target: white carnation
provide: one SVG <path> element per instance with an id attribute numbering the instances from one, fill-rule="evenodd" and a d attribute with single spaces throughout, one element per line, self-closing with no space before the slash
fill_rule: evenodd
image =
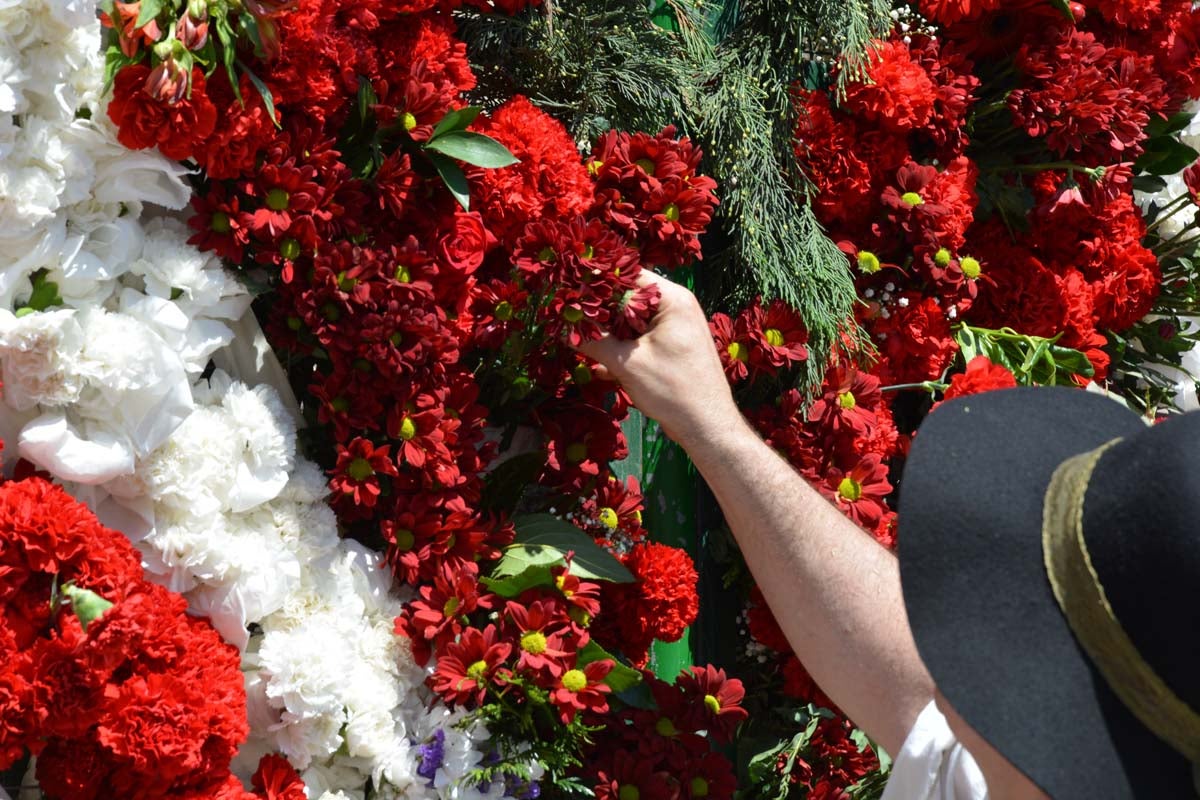
<path id="1" fill-rule="evenodd" d="M 56 310 L 30 314 L 20 317 L 0 308 L 0 367 L 2 371 L 5 400 L 17 410 L 27 410 L 39 405 L 58 407 L 75 402 L 80 398 L 85 379 L 77 368 L 84 342 L 83 331 L 73 310 Z"/>

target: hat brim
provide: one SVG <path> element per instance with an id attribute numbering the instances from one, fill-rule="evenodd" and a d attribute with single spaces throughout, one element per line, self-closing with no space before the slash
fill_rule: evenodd
<path id="1" fill-rule="evenodd" d="M 941 405 L 917 431 L 901 481 L 899 509 L 899 563 L 908 618 L 921 656 L 943 696 L 976 731 L 1054 799 L 1183 798 L 1194 796 L 1190 765 L 1137 722 L 1110 691 L 1078 645 L 1053 596 L 1043 565 L 1041 538 L 1044 491 L 1055 469 L 1066 459 L 1119 437 L 1131 436 L 1146 428 L 1139 416 L 1103 396 L 1066 388 L 1019 388 L 960 398 Z"/>

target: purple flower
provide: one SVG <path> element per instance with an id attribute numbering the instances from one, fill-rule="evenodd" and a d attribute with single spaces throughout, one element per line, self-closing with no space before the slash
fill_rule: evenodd
<path id="1" fill-rule="evenodd" d="M 433 787 L 437 770 L 443 765 L 445 733 L 439 729 L 434 734 L 431 739 L 417 748 L 420 764 L 416 771 L 418 775 L 428 780 L 428 786 Z"/>

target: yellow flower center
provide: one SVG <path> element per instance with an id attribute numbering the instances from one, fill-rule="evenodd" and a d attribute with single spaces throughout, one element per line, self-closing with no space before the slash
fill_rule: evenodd
<path id="1" fill-rule="evenodd" d="M 934 257 L 934 261 L 936 265 L 943 268 L 949 265 L 952 259 L 952 255 L 948 249 L 944 248 L 940 248 L 936 253 Z"/>
<path id="2" fill-rule="evenodd" d="M 878 257 L 873 253 L 865 250 L 859 252 L 857 258 L 857 263 L 859 270 L 866 274 L 873 274 L 877 272 L 881 269 L 881 263 Z"/>
<path id="3" fill-rule="evenodd" d="M 961 259 L 960 266 L 965 277 L 971 280 L 977 279 L 980 275 L 982 271 L 982 267 L 979 261 L 972 257 L 968 256 Z"/>
<path id="4" fill-rule="evenodd" d="M 210 229 L 217 233 L 227 233 L 231 231 L 231 225 L 229 216 L 224 212 L 218 211 L 213 213 L 210 220 Z"/>
<path id="5" fill-rule="evenodd" d="M 457 611 L 460 605 L 460 600 L 456 597 L 451 597 L 446 600 L 443 609 L 443 613 L 445 617 L 452 617 Z"/>
<path id="6" fill-rule="evenodd" d="M 721 711 L 721 705 L 718 699 L 714 696 L 710 694 L 706 694 L 704 697 L 704 704 L 712 713 L 716 714 Z"/>
<path id="7" fill-rule="evenodd" d="M 591 616 L 583 609 L 577 606 L 571 606 L 568 610 L 568 616 L 579 625 L 586 628 L 591 625 Z M 569 593 L 565 592 L 563 593 L 569 596 Z"/>
<path id="8" fill-rule="evenodd" d="M 402 283 L 407 283 L 411 282 L 411 274 L 408 268 L 403 265 L 398 265 L 395 272 L 395 280 Z"/>
<path id="9" fill-rule="evenodd" d="M 514 312 L 512 305 L 506 301 L 501 301 L 496 306 L 494 312 L 496 319 L 503 321 L 508 321 L 512 319 Z"/>
<path id="10" fill-rule="evenodd" d="M 916 192 L 906 192 L 901 197 L 902 201 L 911 206 L 918 206 L 923 204 L 924 202 L 923 198 Z"/>
<path id="11" fill-rule="evenodd" d="M 581 253 L 581 258 L 588 260 L 594 258 L 595 252 L 594 247 L 590 244 L 585 244 L 583 249 Z"/>
<path id="12" fill-rule="evenodd" d="M 855 396 L 850 392 L 845 392 L 838 394 L 837 399 L 839 405 L 842 409 L 851 410 L 855 408 L 857 404 Z"/>
<path id="13" fill-rule="evenodd" d="M 598 517 L 599 521 L 606 527 L 612 530 L 617 528 L 619 524 L 619 518 L 615 510 L 610 507 L 605 507 L 600 510 Z"/>
<path id="14" fill-rule="evenodd" d="M 415 535 L 410 529 L 398 529 L 393 533 L 394 545 L 399 551 L 409 551 L 415 546 Z"/>
<path id="15" fill-rule="evenodd" d="M 651 159 L 645 158 L 635 160 L 635 164 L 642 169 L 649 176 L 654 176 L 655 172 L 655 164 Z"/>
<path id="16" fill-rule="evenodd" d="M 678 222 L 680 218 L 680 211 L 678 207 L 675 203 L 670 203 L 665 208 L 663 212 L 666 219 L 671 222 Z"/>
<path id="17" fill-rule="evenodd" d="M 352 460 L 347 469 L 347 473 L 354 481 L 362 481 L 374 474 L 374 469 L 366 459 L 360 457 Z"/>
<path id="18" fill-rule="evenodd" d="M 576 693 L 584 689 L 587 685 L 587 677 L 583 671 L 577 669 L 567 670 L 562 677 L 561 681 L 564 688 L 573 693 Z"/>
<path id="19" fill-rule="evenodd" d="M 481 686 L 486 682 L 486 675 L 488 668 L 486 660 L 478 660 L 470 665 L 466 671 L 467 677 L 474 681 Z"/>
<path id="20" fill-rule="evenodd" d="M 860 483 L 847 475 L 839 484 L 838 489 L 838 493 L 840 497 L 849 502 L 857 502 L 861 497 L 862 491 L 862 487 Z"/>
<path id="21" fill-rule="evenodd" d="M 664 737 L 675 737 L 679 732 L 670 719 L 666 717 L 660 717 L 655 724 L 655 729 L 658 734 Z"/>
<path id="22" fill-rule="evenodd" d="M 583 310 L 572 306 L 570 306 L 563 309 L 562 316 L 567 322 L 573 324 L 577 323 L 583 319 L 584 315 Z"/>
<path id="23" fill-rule="evenodd" d="M 567 460 L 571 463 L 580 463 L 588 456 L 588 449 L 586 443 L 580 442 L 574 442 L 567 446 L 565 453 Z"/>
<path id="24" fill-rule="evenodd" d="M 538 260 L 542 262 L 548 262 L 555 259 L 557 255 L 553 248 L 546 246 L 538 253 Z"/>
<path id="25" fill-rule="evenodd" d="M 572 378 L 575 383 L 579 385 L 585 385 L 591 382 L 593 375 L 591 369 L 585 364 L 579 364 L 572 370 Z"/>
<path id="26" fill-rule="evenodd" d="M 589 173 L 593 177 L 597 175 L 604 165 L 604 162 L 599 160 L 592 160 L 587 165 L 587 169 Z"/>
<path id="27" fill-rule="evenodd" d="M 276 187 L 268 191 L 266 198 L 266 204 L 271 210 L 280 211 L 285 210 L 289 207 L 290 195 L 286 190 Z"/>
<path id="28" fill-rule="evenodd" d="M 410 416 L 405 416 L 401 423 L 399 431 L 399 438 L 405 441 L 409 441 L 413 439 L 417 432 L 415 424 Z"/>
<path id="29" fill-rule="evenodd" d="M 748 351 L 745 346 L 738 342 L 732 342 L 727 346 L 727 351 L 731 359 L 741 362 L 744 362 L 748 360 Z"/>
<path id="30" fill-rule="evenodd" d="M 547 647 L 547 640 L 545 635 L 537 631 L 530 631 L 523 634 L 520 638 L 520 645 L 521 649 L 533 655 L 539 655 L 545 652 Z"/>
<path id="31" fill-rule="evenodd" d="M 784 336 L 780 330 L 774 328 L 770 328 L 765 331 L 765 338 L 768 344 L 773 347 L 781 347 L 784 343 Z"/>
<path id="32" fill-rule="evenodd" d="M 709 782 L 704 778 L 700 776 L 692 777 L 690 784 L 691 796 L 699 798 L 707 797 L 709 793 Z"/>
<path id="33" fill-rule="evenodd" d="M 637 786 L 629 784 L 625 784 L 618 787 L 618 800 L 640 800 L 640 792 Z"/>
<path id="34" fill-rule="evenodd" d="M 417 118 L 410 112 L 405 112 L 402 116 L 402 123 L 406 131 L 411 131 L 417 127 Z"/>

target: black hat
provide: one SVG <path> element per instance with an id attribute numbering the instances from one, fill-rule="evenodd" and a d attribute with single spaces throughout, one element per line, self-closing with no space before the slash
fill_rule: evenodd
<path id="1" fill-rule="evenodd" d="M 1126 633 L 1139 669 L 1158 678 L 1184 715 L 1200 710 L 1200 468 L 1200 413 L 1177 416 L 1153 427 L 1111 398 L 1067 388 L 1020 388 L 964 397 L 943 404 L 929 416 L 916 434 L 900 486 L 899 563 L 907 612 L 918 649 L 937 686 L 957 712 L 1012 763 L 1055 799 L 1196 798 L 1190 761 L 1142 723 L 1110 687 L 1111 657 L 1089 657 L 1097 651 L 1073 612 L 1071 626 L 1051 586 L 1043 544 L 1043 518 L 1052 477 L 1056 499 L 1064 477 L 1081 475 L 1082 512 L 1069 521 L 1081 535 L 1099 585 L 1111 608 L 1116 630 Z M 1081 592 L 1067 591 L 1077 605 Z M 1089 614 L 1102 604 L 1086 604 Z"/>

